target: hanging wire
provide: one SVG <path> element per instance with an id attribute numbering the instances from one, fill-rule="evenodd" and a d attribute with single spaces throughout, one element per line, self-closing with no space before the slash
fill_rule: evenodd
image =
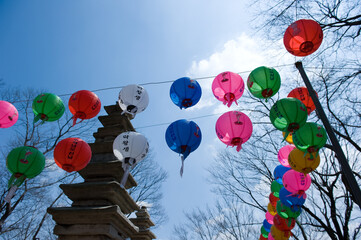
<path id="1" fill-rule="evenodd" d="M 168 83 L 172 83 L 176 80 L 169 80 L 168 81 L 150 82 L 146 83 L 142 83 L 138 84 L 141 86 L 152 85 L 158 85 Z M 89 91 L 96 92 L 97 92 L 109 90 L 120 89 L 126 86 L 117 86 L 115 87 L 102 88 L 98 89 L 92 90 Z M 192 78 L 192 79 L 197 80 L 202 80 L 214 78 L 216 77 L 216 75 L 214 76 L 208 76 Z M 279 68 L 288 66 L 292 66 L 294 64 L 285 64 L 281 65 L 273 66 L 273 68 Z M 65 93 L 67 94 L 62 94 L 58 95 L 59 97 L 70 96 L 73 94 L 71 93 Z M 26 102 L 31 101 L 33 100 L 17 100 L 19 101 L 15 101 L 12 103 Z M 253 70 L 245 70 L 247 71 L 237 72 L 237 74 L 241 74 L 250 72 Z"/>
<path id="2" fill-rule="evenodd" d="M 169 83 L 172 83 L 176 80 L 170 80 L 166 81 L 152 82 L 138 84 L 142 86 L 151 85 L 157 85 Z M 117 86 L 115 87 L 102 88 L 98 89 L 92 90 L 89 91 L 96 92 L 105 91 L 109 90 L 120 89 L 126 86 Z M 339 68 L 334 67 L 326 68 L 328 67 L 323 67 L 323 69 L 335 69 L 335 70 L 339 69 L 346 70 L 344 69 L 353 70 L 359 70 L 360 68 L 345 67 Z M 217 76 L 215 75 L 211 76 L 208 76 L 192 78 L 192 79 L 197 80 L 202 80 L 214 78 Z M 273 68 L 280 68 L 285 67 L 292 66 L 295 64 L 285 64 L 281 65 L 273 66 Z M 33 100 L 19 100 L 17 101 L 13 101 L 12 103 L 28 102 Z M 65 93 L 67 94 L 62 94 L 58 95 L 59 97 L 70 96 L 73 94 L 71 93 Z M 237 74 L 242 74 L 251 72 L 253 70 L 245 70 L 247 71 L 237 72 Z M 303 67 L 306 69 L 319 69 L 319 67 Z"/>

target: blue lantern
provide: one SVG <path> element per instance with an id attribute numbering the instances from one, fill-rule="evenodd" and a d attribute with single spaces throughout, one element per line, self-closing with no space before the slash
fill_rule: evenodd
<path id="1" fill-rule="evenodd" d="M 174 81 L 170 89 L 170 97 L 173 103 L 182 109 L 183 108 L 187 108 L 195 105 L 200 100 L 202 92 L 199 83 L 195 80 L 193 80 L 188 77 L 183 77 Z"/>
<path id="2" fill-rule="evenodd" d="M 274 173 L 273 174 L 275 179 L 278 183 L 283 184 L 282 182 L 282 178 L 285 173 L 292 168 L 288 167 L 286 167 L 282 165 L 278 165 L 274 170 Z"/>
<path id="3" fill-rule="evenodd" d="M 202 138 L 200 129 L 196 123 L 192 121 L 188 121 L 184 119 L 182 119 L 174 122 L 169 125 L 166 131 L 165 137 L 167 144 L 171 150 L 177 153 L 181 154 L 182 165 L 180 173 L 182 177 L 184 165 L 184 161 L 190 153 L 197 149 L 200 144 Z"/>
<path id="4" fill-rule="evenodd" d="M 282 204 L 290 208 L 293 212 L 300 211 L 301 209 L 301 208 L 305 202 L 306 198 L 306 194 L 299 195 L 288 191 L 284 187 L 280 190 L 279 194 L 280 202 L 281 200 Z"/>
<path id="5" fill-rule="evenodd" d="M 269 232 L 271 231 L 272 224 L 268 223 L 269 222 L 265 219 L 263 222 L 263 226 L 266 231 Z"/>

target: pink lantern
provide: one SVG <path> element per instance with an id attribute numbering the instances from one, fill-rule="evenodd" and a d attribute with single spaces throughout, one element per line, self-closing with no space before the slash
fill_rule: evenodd
<path id="1" fill-rule="evenodd" d="M 287 145 L 283 147 L 279 150 L 278 155 L 278 159 L 281 164 L 286 167 L 292 167 L 289 165 L 288 158 L 288 157 L 290 153 L 295 147 L 296 146 L 291 145 Z"/>
<path id="2" fill-rule="evenodd" d="M 270 232 L 268 236 L 268 240 L 275 240 L 272 235 L 271 232 Z"/>
<path id="3" fill-rule="evenodd" d="M 7 128 L 12 126 L 17 122 L 18 118 L 18 112 L 14 105 L 6 101 L 0 101 L 0 128 Z"/>
<path id="4" fill-rule="evenodd" d="M 311 177 L 307 174 L 301 173 L 294 170 L 290 170 L 284 174 L 282 181 L 284 186 L 289 192 L 296 193 L 299 195 L 304 195 L 306 190 L 310 187 L 311 183 Z"/>
<path id="5" fill-rule="evenodd" d="M 231 72 L 227 71 L 219 74 L 216 77 L 213 81 L 212 86 L 212 90 L 215 97 L 220 101 L 221 101 L 229 107 L 230 107 L 233 101 L 237 104 L 237 100 L 241 97 L 244 91 L 245 85 L 243 80 L 241 76 L 238 74 Z"/>
<path id="6" fill-rule="evenodd" d="M 274 216 L 270 213 L 267 211 L 265 215 L 266 219 L 268 223 L 273 224 L 274 222 L 273 223 Z"/>
<path id="7" fill-rule="evenodd" d="M 221 115 L 218 119 L 216 123 L 216 132 L 219 139 L 228 146 L 233 146 L 231 147 L 237 146 L 237 151 L 241 151 L 241 145 L 247 141 L 250 137 L 252 133 L 253 129 L 252 123 L 249 117 L 243 113 L 238 111 L 230 111 Z"/>

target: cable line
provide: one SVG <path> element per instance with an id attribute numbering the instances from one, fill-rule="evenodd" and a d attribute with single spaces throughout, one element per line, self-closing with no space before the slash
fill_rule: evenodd
<path id="1" fill-rule="evenodd" d="M 137 84 L 141 86 L 152 85 L 156 85 L 168 83 L 172 83 L 176 80 L 169 80 L 167 81 L 153 82 L 143 83 Z M 96 92 L 105 91 L 107 90 L 120 89 L 126 86 L 117 86 L 115 87 L 102 88 L 98 89 L 92 90 L 89 91 Z M 207 79 L 214 78 L 218 75 L 213 75 L 215 76 L 208 76 L 192 78 L 190 79 L 198 80 L 202 80 Z M 293 64 L 282 64 L 284 65 L 273 66 L 273 68 L 283 67 L 288 66 L 293 66 Z M 70 96 L 74 93 L 65 93 L 67 94 L 62 94 L 56 96 L 62 97 L 66 96 Z M 27 102 L 31 100 L 18 100 L 11 103 Z M 253 70 L 245 70 L 247 71 L 237 72 L 237 74 L 241 74 L 250 72 Z"/>

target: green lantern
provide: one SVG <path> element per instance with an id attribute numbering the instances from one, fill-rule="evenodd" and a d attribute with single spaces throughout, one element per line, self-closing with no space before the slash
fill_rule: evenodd
<path id="1" fill-rule="evenodd" d="M 279 198 L 279 193 L 281 189 L 283 186 L 283 185 L 279 183 L 275 180 L 271 183 L 271 191 L 275 197 Z"/>
<path id="2" fill-rule="evenodd" d="M 279 74 L 274 68 L 270 68 L 263 66 L 262 66 L 253 70 L 250 74 L 247 81 L 247 86 L 251 94 L 257 98 L 266 99 L 266 102 L 269 97 L 271 97 L 277 93 L 280 87 L 281 83 L 281 79 Z"/>
<path id="3" fill-rule="evenodd" d="M 41 173 L 45 166 L 45 157 L 40 151 L 33 147 L 26 146 L 22 146 L 14 149 L 8 154 L 6 163 L 8 169 L 12 175 L 8 183 L 9 188 L 13 186 L 19 187 L 23 183 L 26 178 L 32 178 L 36 176 Z"/>
<path id="4" fill-rule="evenodd" d="M 325 129 L 320 125 L 316 123 L 311 122 L 307 122 L 309 123 L 304 124 L 300 129 L 293 134 L 293 140 L 296 147 L 300 150 L 306 153 L 310 153 L 311 159 L 313 159 L 313 153 L 316 153 L 316 157 L 318 154 L 319 149 L 323 147 L 326 143 L 327 139 L 327 135 Z"/>
<path id="5" fill-rule="evenodd" d="M 306 107 L 301 101 L 295 98 L 284 98 L 277 101 L 272 107 L 270 111 L 270 119 L 275 128 L 284 132 L 285 132 L 285 138 L 287 138 L 288 134 L 297 130 L 305 124 L 308 116 Z"/>
<path id="6" fill-rule="evenodd" d="M 279 216 L 286 219 L 288 218 L 292 218 L 294 219 L 298 217 L 301 213 L 301 211 L 292 211 L 289 207 L 285 206 L 280 200 L 278 201 L 277 202 L 277 207 L 276 205 L 277 212 Z"/>
<path id="7" fill-rule="evenodd" d="M 56 95 L 49 93 L 42 93 L 35 98 L 32 105 L 32 108 L 35 115 L 34 122 L 37 122 L 38 120 L 47 121 L 55 121 L 61 118 L 61 117 L 64 113 L 65 109 L 65 107 L 61 99 Z"/>
<path id="8" fill-rule="evenodd" d="M 262 225 L 261 229 L 261 233 L 263 237 L 268 238 L 269 233 Z"/>

